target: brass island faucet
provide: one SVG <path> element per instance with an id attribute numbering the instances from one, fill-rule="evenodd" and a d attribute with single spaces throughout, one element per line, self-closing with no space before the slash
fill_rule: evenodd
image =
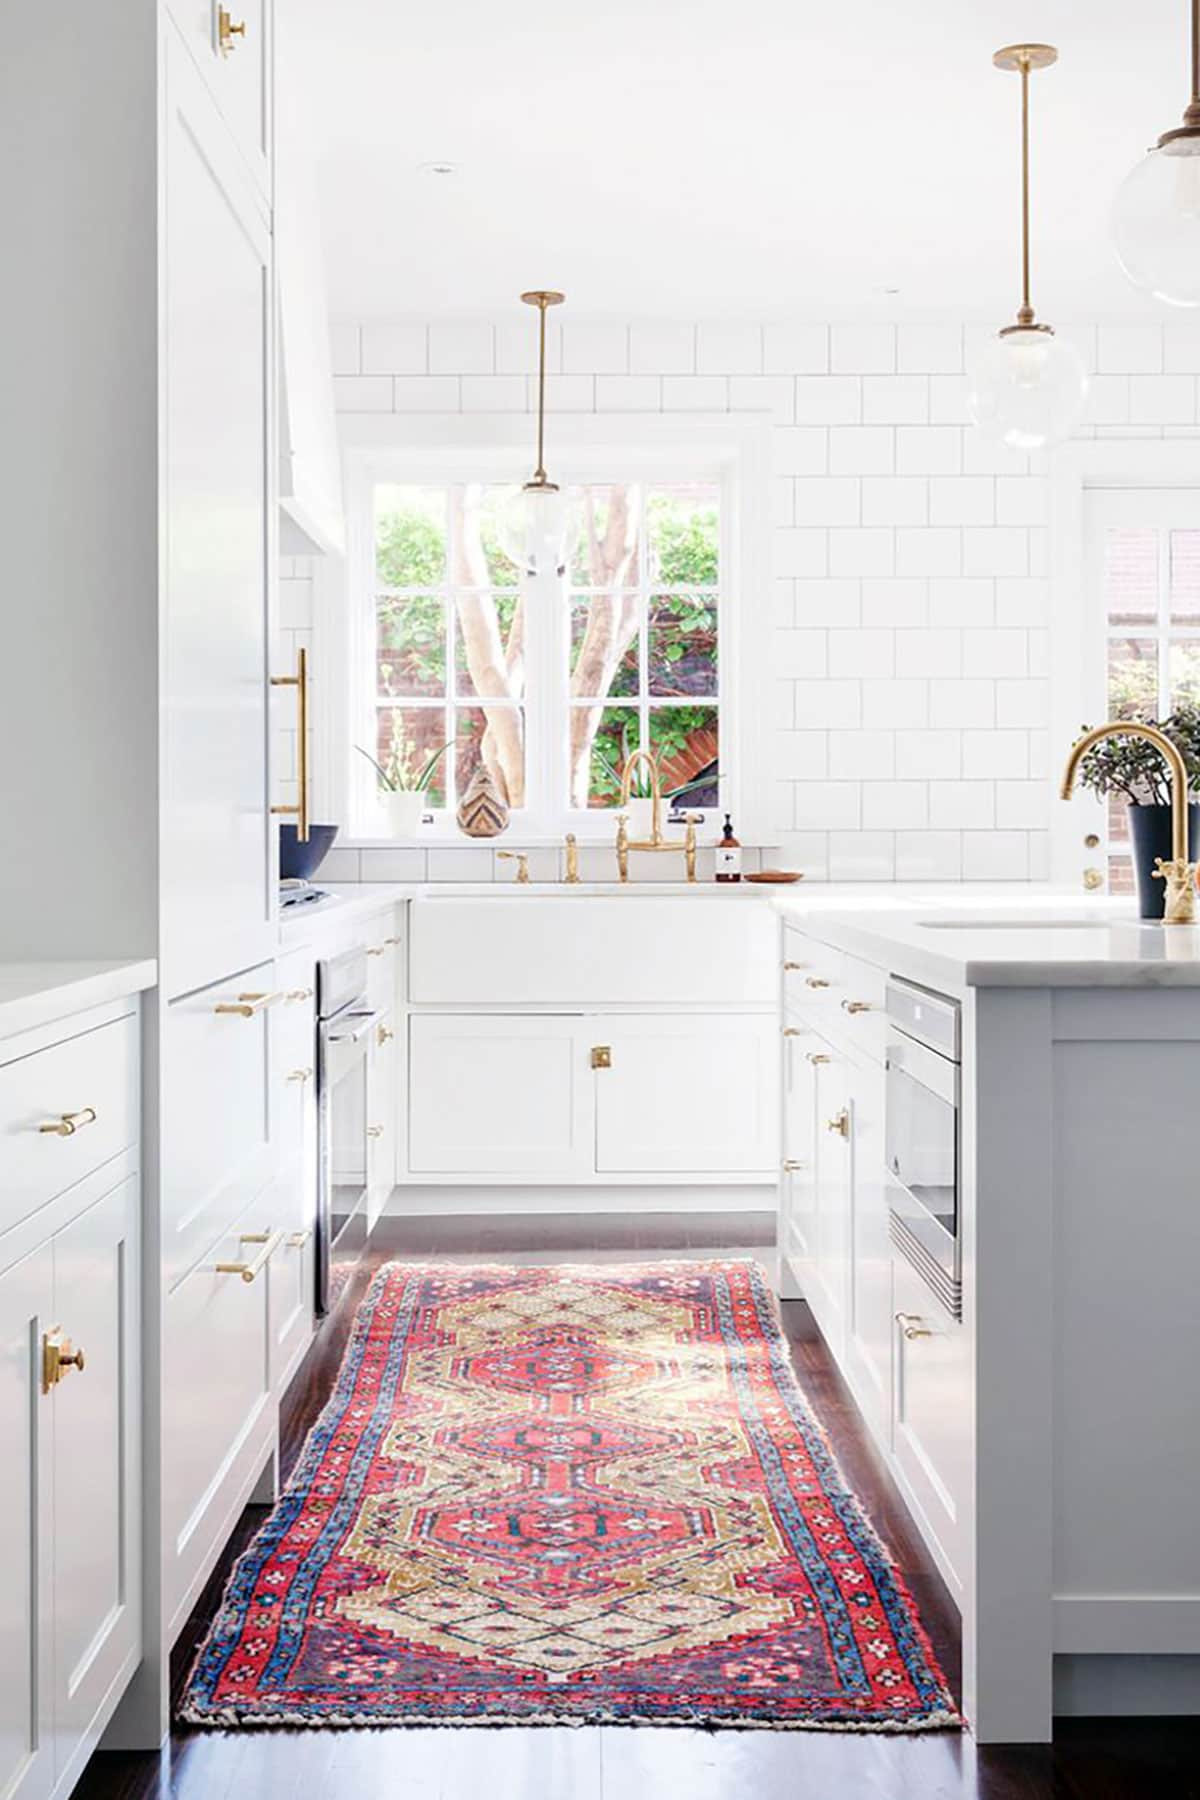
<path id="1" fill-rule="evenodd" d="M 620 882 L 628 882 L 628 854 L 630 850 L 661 852 L 683 852 L 686 858 L 687 880 L 693 884 L 696 880 L 696 818 L 688 814 L 684 841 L 664 839 L 662 828 L 662 787 L 661 766 L 657 757 L 647 749 L 636 749 L 628 756 L 622 770 L 620 805 L 626 807 L 630 800 L 633 772 L 643 762 L 649 770 L 652 802 L 651 833 L 649 840 L 630 840 L 627 830 L 627 815 L 619 812 L 616 850 Z"/>
<path id="2" fill-rule="evenodd" d="M 1156 859 L 1155 875 L 1166 882 L 1164 925 L 1194 924 L 1196 916 L 1196 864 L 1188 859 L 1188 773 L 1178 746 L 1155 727 L 1137 721 L 1113 720 L 1085 733 L 1072 747 L 1062 779 L 1061 796 L 1065 801 L 1071 798 L 1080 761 L 1094 745 L 1109 737 L 1123 735 L 1142 739 L 1159 750 L 1170 771 L 1172 799 L 1172 855 L 1170 860 Z"/>

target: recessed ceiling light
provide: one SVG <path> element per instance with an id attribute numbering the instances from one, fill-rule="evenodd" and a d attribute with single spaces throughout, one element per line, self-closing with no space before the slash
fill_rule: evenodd
<path id="1" fill-rule="evenodd" d="M 430 177 L 453 177 L 459 173 L 459 165 L 446 159 L 438 159 L 424 162 L 418 166 L 418 172 Z"/>

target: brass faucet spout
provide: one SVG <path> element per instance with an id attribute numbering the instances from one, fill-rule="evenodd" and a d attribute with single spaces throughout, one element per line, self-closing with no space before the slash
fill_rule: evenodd
<path id="1" fill-rule="evenodd" d="M 662 843 L 661 807 L 662 799 L 661 771 L 657 757 L 647 749 L 639 748 L 630 753 L 622 769 L 620 803 L 622 807 L 627 806 L 630 800 L 633 772 L 641 764 L 645 764 L 650 774 L 652 806 L 651 843 L 656 846 Z"/>
<path id="2" fill-rule="evenodd" d="M 1167 883 L 1165 924 L 1194 923 L 1196 865 L 1188 859 L 1188 773 L 1182 754 L 1170 738 L 1153 726 L 1131 720 L 1112 720 L 1087 732 L 1072 746 L 1064 771 L 1060 792 L 1063 800 L 1071 799 L 1079 766 L 1083 758 L 1094 745 L 1110 737 L 1125 735 L 1148 742 L 1160 752 L 1170 772 L 1172 800 L 1172 857 L 1169 863 L 1158 862 L 1156 873 Z"/>

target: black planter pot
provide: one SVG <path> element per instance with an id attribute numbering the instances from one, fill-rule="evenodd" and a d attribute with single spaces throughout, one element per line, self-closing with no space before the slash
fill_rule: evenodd
<path id="1" fill-rule="evenodd" d="M 1162 919 L 1165 908 L 1166 881 L 1154 874 L 1156 859 L 1170 860 L 1172 853 L 1172 808 L 1168 805 L 1146 805 L 1130 804 L 1128 810 L 1132 850 L 1140 917 L 1151 920 Z M 1200 846 L 1200 803 L 1188 803 L 1188 822 L 1189 858 L 1195 862 Z"/>

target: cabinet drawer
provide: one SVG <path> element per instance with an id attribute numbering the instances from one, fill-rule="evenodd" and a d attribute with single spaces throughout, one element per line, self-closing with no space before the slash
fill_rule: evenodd
<path id="1" fill-rule="evenodd" d="M 390 1013 L 395 1003 L 397 963 L 397 954 L 401 941 L 391 914 L 379 918 L 368 921 L 366 926 L 367 992 L 368 1003 L 371 1009 Z"/>
<path id="2" fill-rule="evenodd" d="M 886 972 L 859 958 L 788 930 L 785 934 L 783 985 L 785 1004 L 841 1048 L 854 1050 L 879 1062 L 884 1061 L 886 1034 Z"/>
<path id="3" fill-rule="evenodd" d="M 216 1234 L 232 1222 L 265 1184 L 270 1174 L 271 1027 L 280 1004 L 273 963 L 267 963 L 170 1004 L 163 1029 L 163 1135 L 165 1162 L 162 1191 L 162 1251 L 167 1282 L 178 1282 Z"/>
<path id="4" fill-rule="evenodd" d="M 138 1140 L 138 1019 L 129 1015 L 0 1066 L 0 1231 L 6 1230 Z"/>
<path id="5" fill-rule="evenodd" d="M 894 1346 L 893 1451 L 897 1467 L 916 1506 L 916 1516 L 947 1577 L 961 1589 L 966 1563 L 966 1532 L 970 1493 L 972 1394 L 970 1347 L 964 1326 L 951 1319 L 906 1260 L 893 1255 Z"/>
<path id="6" fill-rule="evenodd" d="M 201 1260 L 167 1298 L 164 1309 L 162 1443 L 164 1529 L 168 1610 L 174 1612 L 228 1530 L 227 1517 L 255 1463 L 259 1430 L 269 1428 L 270 1364 L 268 1333 L 270 1273 L 268 1265 L 250 1282 L 235 1273 L 218 1272 L 217 1264 L 249 1262 L 267 1246 L 247 1240 L 245 1234 L 269 1231 L 265 1205 L 256 1204 L 208 1247 Z"/>

